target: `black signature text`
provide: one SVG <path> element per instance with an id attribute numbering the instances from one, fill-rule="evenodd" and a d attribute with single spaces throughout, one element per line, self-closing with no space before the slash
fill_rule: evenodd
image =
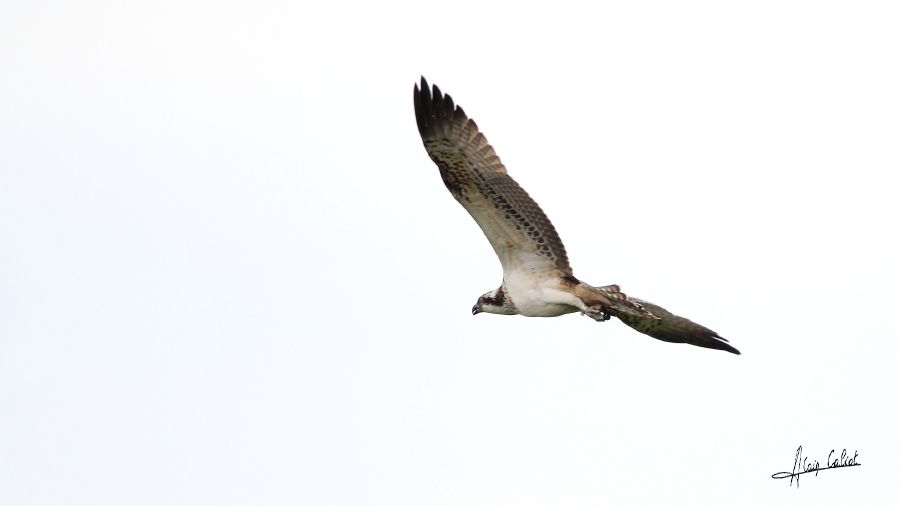
<path id="1" fill-rule="evenodd" d="M 859 454 L 856 450 L 851 458 L 845 448 L 838 455 L 836 450 L 832 449 L 823 467 L 818 460 L 811 459 L 802 454 L 803 446 L 799 446 L 796 452 L 794 465 L 792 471 L 777 472 L 772 475 L 772 479 L 779 479 L 790 478 L 789 486 L 795 483 L 795 479 L 798 489 L 801 474 L 814 473 L 818 476 L 819 471 L 847 467 L 859 466 L 861 465 L 858 461 Z"/>

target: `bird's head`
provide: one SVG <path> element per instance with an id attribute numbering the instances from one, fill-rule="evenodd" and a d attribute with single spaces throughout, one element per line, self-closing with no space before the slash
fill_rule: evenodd
<path id="1" fill-rule="evenodd" d="M 497 314 L 510 315 L 519 314 L 506 292 L 504 285 L 494 290 L 486 293 L 480 296 L 475 304 L 472 308 L 472 314 L 475 315 L 482 312 Z"/>

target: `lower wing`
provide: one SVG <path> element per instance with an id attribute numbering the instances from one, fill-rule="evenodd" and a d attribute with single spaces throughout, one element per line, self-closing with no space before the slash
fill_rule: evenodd
<path id="1" fill-rule="evenodd" d="M 619 311 L 614 307 L 609 308 L 609 313 L 618 318 L 626 324 L 637 331 L 663 341 L 677 343 L 685 343 L 697 346 L 725 351 L 739 355 L 740 351 L 728 344 L 727 339 L 720 336 L 714 331 L 680 316 L 674 314 L 661 307 L 649 302 L 628 297 L 653 316 L 647 316 L 631 311 L 627 312 Z"/>

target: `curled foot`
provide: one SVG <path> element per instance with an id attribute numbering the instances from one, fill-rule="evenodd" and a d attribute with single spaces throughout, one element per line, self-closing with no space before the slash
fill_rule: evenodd
<path id="1" fill-rule="evenodd" d="M 597 321 L 601 322 L 606 321 L 610 319 L 610 315 L 606 312 L 602 306 L 590 306 L 585 308 L 582 312 L 582 314 L 586 315 Z"/>

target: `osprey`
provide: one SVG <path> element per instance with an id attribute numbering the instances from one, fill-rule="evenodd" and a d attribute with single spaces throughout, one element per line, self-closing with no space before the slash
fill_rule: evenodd
<path id="1" fill-rule="evenodd" d="M 708 328 L 676 315 L 655 304 L 625 295 L 617 285 L 592 286 L 575 279 L 565 249 L 554 227 L 539 206 L 510 176 L 493 149 L 472 119 L 435 85 L 430 89 L 423 77 L 414 90 L 414 106 L 419 131 L 426 151 L 438 168 L 446 188 L 475 220 L 492 246 L 502 265 L 503 279 L 500 287 L 479 297 L 472 309 L 473 315 L 483 312 L 495 314 L 552 317 L 579 311 L 597 321 L 605 321 L 614 316 L 637 331 L 666 342 L 683 343 L 740 354 L 727 340 Z"/>

